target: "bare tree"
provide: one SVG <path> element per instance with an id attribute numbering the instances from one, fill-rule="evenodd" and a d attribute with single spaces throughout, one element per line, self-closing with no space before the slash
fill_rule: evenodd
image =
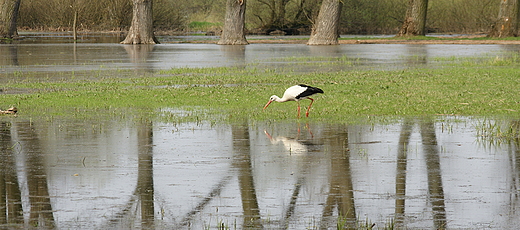
<path id="1" fill-rule="evenodd" d="M 153 31 L 153 19 L 152 4 L 152 0 L 133 0 L 133 16 L 130 29 L 128 34 L 124 41 L 120 42 L 123 44 L 155 44 L 159 43 L 155 37 Z"/>
<path id="2" fill-rule="evenodd" d="M 488 36 L 491 37 L 509 37 L 518 36 L 518 19 L 519 9 L 520 3 L 519 5 L 519 0 L 501 0 L 500 3 L 500 8 L 498 17 L 496 21 L 493 25 Z"/>
<path id="3" fill-rule="evenodd" d="M 0 38 L 12 38 L 17 35 L 17 23 L 18 13 L 20 5 L 21 0 L 0 0 Z"/>
<path id="4" fill-rule="evenodd" d="M 408 8 L 407 9 L 405 19 L 402 26 L 397 35 L 398 36 L 424 36 L 426 33 L 426 21 L 428 4 L 428 0 L 409 0 Z"/>
<path id="5" fill-rule="evenodd" d="M 226 14 L 225 19 L 224 26 L 221 37 L 217 44 L 222 45 L 245 45 L 249 44 L 245 37 L 245 18 L 246 4 L 246 0 L 227 0 L 226 7 Z"/>
<path id="6" fill-rule="evenodd" d="M 278 29 L 285 28 L 286 24 L 286 5 L 288 4 L 289 0 L 258 0 L 259 3 L 266 6 L 267 10 L 266 9 L 268 16 L 266 21 L 268 22 L 262 26 L 269 29 Z M 263 17 L 255 13 L 264 13 L 262 12 L 256 12 L 257 11 L 253 12 L 253 14 L 261 19 Z"/>
<path id="7" fill-rule="evenodd" d="M 306 45 L 338 45 L 340 19 L 342 4 L 343 6 L 342 0 L 323 0 L 318 16 L 315 22 L 314 22 L 310 38 Z"/>
<path id="8" fill-rule="evenodd" d="M 274 2 L 276 3 L 275 7 L 275 11 L 273 19 L 273 25 L 274 25 L 280 28 L 284 28 L 286 25 L 286 18 L 285 20 L 286 12 L 286 6 L 289 1 L 290 0 L 278 0 Z"/>

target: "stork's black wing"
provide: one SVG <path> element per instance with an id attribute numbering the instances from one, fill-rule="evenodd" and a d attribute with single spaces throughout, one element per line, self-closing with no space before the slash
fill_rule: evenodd
<path id="1" fill-rule="evenodd" d="M 311 96 L 312 95 L 319 93 L 324 93 L 322 89 L 315 87 L 310 86 L 303 84 L 299 84 L 299 86 L 307 88 L 306 90 L 297 96 L 296 95 L 296 99 L 298 99 Z"/>

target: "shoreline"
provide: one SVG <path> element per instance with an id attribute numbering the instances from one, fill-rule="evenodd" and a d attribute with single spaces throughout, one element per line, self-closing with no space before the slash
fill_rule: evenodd
<path id="1" fill-rule="evenodd" d="M 338 43 L 340 44 L 459 44 L 476 45 L 480 44 L 484 45 L 489 44 L 513 45 L 520 44 L 520 38 L 486 38 L 486 34 L 467 34 L 469 35 L 449 36 L 443 36 L 429 35 L 425 37 L 398 38 L 394 37 L 380 38 L 368 37 L 364 38 L 365 35 L 359 35 L 360 37 L 339 38 Z M 246 38 L 250 44 L 306 44 L 310 35 L 300 36 L 295 37 L 287 36 L 262 35 L 255 39 L 255 35 L 247 35 Z M 192 38 L 180 41 L 164 41 L 160 43 L 196 43 L 217 44 L 219 37 L 217 36 L 192 35 L 170 34 L 156 32 L 156 37 L 190 37 Z M 20 37 L 14 40 L 23 39 L 24 35 L 41 34 L 72 34 L 72 31 L 37 31 L 21 30 L 19 33 Z M 88 36 L 98 34 L 109 34 L 123 36 L 126 31 L 79 31 L 78 35 Z M 355 35 L 343 35 L 346 36 L 357 36 Z"/>

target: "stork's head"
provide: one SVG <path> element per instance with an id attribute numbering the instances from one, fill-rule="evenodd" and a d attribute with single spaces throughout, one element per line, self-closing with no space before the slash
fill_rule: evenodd
<path id="1" fill-rule="evenodd" d="M 280 98 L 278 96 L 274 95 L 272 96 L 271 96 L 268 102 L 264 107 L 263 109 L 265 110 L 270 104 L 271 103 L 274 101 L 280 100 Z"/>

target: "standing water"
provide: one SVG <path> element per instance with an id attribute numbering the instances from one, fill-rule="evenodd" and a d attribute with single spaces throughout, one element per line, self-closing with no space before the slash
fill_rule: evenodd
<path id="1" fill-rule="evenodd" d="M 520 173 L 518 143 L 498 143 L 478 136 L 479 130 L 489 122 L 476 119 L 447 117 L 437 120 L 407 118 L 386 124 L 278 123 L 274 122 L 212 125 L 201 123 L 172 124 L 156 122 L 103 121 L 86 123 L 69 120 L 46 122 L 32 122 L 16 119 L 1 122 L 2 173 L 8 190 L 7 203 L 16 208 L 5 226 L 34 225 L 67 229 L 116 229 L 139 228 L 176 229 L 241 228 L 266 229 L 334 229 L 338 226 L 357 227 L 437 229 L 442 228 L 484 228 L 511 229 L 519 224 L 517 183 Z"/>
<path id="2" fill-rule="evenodd" d="M 14 44 L 6 44 L 0 45 L 0 74 L 27 72 L 40 72 L 47 79 L 49 74 L 63 71 L 67 72 L 74 71 L 76 75 L 81 71 L 89 71 L 85 75 L 93 75 L 92 71 L 119 70 L 137 70 L 154 71 L 174 68 L 193 67 L 193 68 L 231 66 L 242 67 L 250 65 L 276 69 L 300 63 L 318 63 L 329 62 L 334 58 L 344 61 L 342 69 L 363 68 L 368 69 L 380 69 L 384 70 L 423 67 L 436 67 L 452 63 L 454 58 L 466 58 L 503 56 L 520 50 L 520 45 L 450 45 L 371 44 L 354 44 L 334 46 L 309 46 L 302 44 L 253 44 L 245 46 L 221 46 L 213 44 L 191 44 L 123 45 L 117 43 L 119 37 L 109 38 L 114 43 L 103 43 L 107 39 L 93 38 L 87 38 L 81 43 L 73 43 L 66 39 L 56 40 L 56 36 L 42 37 L 37 37 L 38 41 L 48 41 L 37 43 L 28 34 L 26 39 Z M 307 69 L 299 64 L 296 71 L 308 71 L 316 69 Z M 322 67 L 324 71 L 333 71 L 341 69 L 329 69 Z"/>
<path id="3" fill-rule="evenodd" d="M 497 128 L 518 132 L 518 121 L 505 119 L 501 121 L 465 117 L 407 118 L 384 122 L 331 124 L 327 123 L 271 122 L 246 122 L 238 124 L 178 123 L 112 118 L 92 120 L 54 119 L 32 120 L 0 116 L 1 175 L 4 207 L 0 215 L 0 227 L 27 228 L 31 227 L 65 229 L 244 229 L 330 229 L 353 228 L 403 229 L 477 228 L 510 229 L 520 225 L 518 184 L 520 172 L 518 139 L 504 140 L 492 138 Z M 345 65 L 339 68 L 396 69 L 423 67 L 436 68 L 449 63 L 451 57 L 500 56 L 520 49 L 515 45 L 445 45 L 363 44 L 322 47 L 280 44 L 256 44 L 245 46 L 220 46 L 212 44 L 170 44 L 130 46 L 113 43 L 65 43 L 54 36 L 49 42 L 24 42 L 0 45 L 0 81 L 16 81 L 22 73 L 30 73 L 33 78 L 51 80 L 56 76 L 93 77 L 105 71 L 122 70 L 155 71 L 179 67 L 260 66 L 276 69 L 300 62 L 320 62 L 330 57 L 346 59 Z"/>

